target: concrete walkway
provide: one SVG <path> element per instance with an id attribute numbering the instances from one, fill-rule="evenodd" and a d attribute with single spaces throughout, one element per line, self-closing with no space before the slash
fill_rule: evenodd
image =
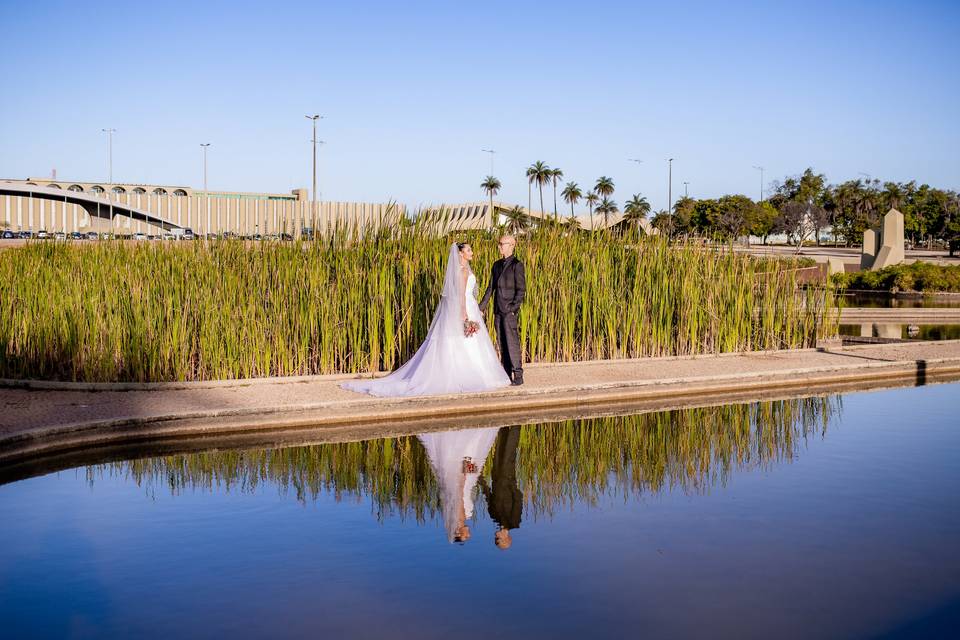
<path id="1" fill-rule="evenodd" d="M 527 365 L 525 386 L 491 392 L 414 398 L 374 398 L 340 389 L 337 383 L 352 376 L 320 376 L 192 383 L 120 384 L 85 384 L 3 381 L 0 386 L 0 464 L 71 450 L 182 438 L 220 438 L 230 435 L 301 430 L 353 429 L 358 438 L 420 429 L 530 422 L 582 415 L 587 409 L 599 416 L 611 405 L 629 403 L 632 411 L 713 404 L 865 386 L 892 386 L 960 379 L 960 340 L 935 342 L 860 346 L 829 350 L 801 350 L 668 358 L 655 358 L 548 365 Z"/>

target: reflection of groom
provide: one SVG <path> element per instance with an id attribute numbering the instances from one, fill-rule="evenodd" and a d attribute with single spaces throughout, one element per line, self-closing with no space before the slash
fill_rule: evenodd
<path id="1" fill-rule="evenodd" d="M 523 385 L 522 354 L 517 319 L 517 314 L 525 297 L 526 288 L 525 269 L 523 263 L 513 255 L 516 245 L 516 238 L 506 234 L 499 239 L 499 251 L 502 257 L 493 264 L 490 282 L 479 304 L 480 310 L 484 313 L 493 294 L 496 332 L 503 366 L 513 385 Z"/>
<path id="2" fill-rule="evenodd" d="M 521 426 L 502 427 L 498 432 L 491 470 L 491 485 L 489 489 L 484 481 L 481 485 L 487 502 L 489 514 L 499 527 L 495 534 L 495 545 L 501 549 L 508 549 L 512 543 L 509 531 L 520 527 L 523 503 L 523 495 L 517 486 L 516 469 L 517 452 Z"/>

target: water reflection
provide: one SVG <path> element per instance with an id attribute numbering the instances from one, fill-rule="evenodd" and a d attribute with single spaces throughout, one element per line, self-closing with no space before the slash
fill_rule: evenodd
<path id="1" fill-rule="evenodd" d="M 947 340 L 960 339 L 960 324 L 927 324 L 905 323 L 885 323 L 872 322 L 860 324 L 840 324 L 838 333 L 842 336 L 873 338 L 921 340 Z"/>
<path id="2" fill-rule="evenodd" d="M 725 483 L 732 472 L 791 461 L 810 436 L 823 437 L 831 419 L 842 409 L 839 396 L 785 400 L 510 427 L 460 430 L 375 440 L 276 449 L 213 451 L 133 460 L 86 467 L 87 480 L 93 484 L 104 475 L 128 478 L 151 493 L 164 489 L 175 495 L 185 490 L 256 491 L 267 483 L 305 503 L 326 494 L 338 500 L 368 500 L 376 519 L 395 517 L 442 523 L 449 541 L 463 543 L 471 538 L 471 521 L 487 514 L 497 527 L 493 543 L 502 550 L 510 547 L 523 518 L 550 518 L 556 511 L 580 503 L 594 505 L 606 495 L 634 499 L 671 488 L 698 494 Z"/>

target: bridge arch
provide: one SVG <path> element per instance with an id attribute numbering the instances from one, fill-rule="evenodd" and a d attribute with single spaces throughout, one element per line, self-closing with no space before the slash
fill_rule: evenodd
<path id="1" fill-rule="evenodd" d="M 69 189 L 53 188 L 27 184 L 4 182 L 0 181 L 0 197 L 4 195 L 43 199 L 68 204 L 77 205 L 83 208 L 91 218 L 95 217 L 110 220 L 119 215 L 159 227 L 165 230 L 186 228 L 164 219 L 150 212 L 135 206 L 117 201 L 109 200 Z M 91 190 L 99 189 L 99 193 L 103 193 L 103 187 L 96 185 Z"/>

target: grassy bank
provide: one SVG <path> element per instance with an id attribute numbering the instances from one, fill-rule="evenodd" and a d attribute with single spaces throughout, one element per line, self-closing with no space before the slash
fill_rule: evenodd
<path id="1" fill-rule="evenodd" d="M 40 243 L 0 253 L 0 377 L 106 381 L 163 381 L 338 373 L 391 369 L 411 356 L 425 335 L 440 292 L 449 238 L 435 237 L 411 227 L 386 235 L 360 237 L 343 233 L 315 243 L 259 243 L 251 247 L 238 242 L 152 243 L 102 242 L 92 246 Z M 806 347 L 836 328 L 825 318 L 830 296 L 821 289 L 798 292 L 792 262 L 763 260 L 650 239 L 633 245 L 606 234 L 565 234 L 547 229 L 521 241 L 518 253 L 527 265 L 529 295 L 520 317 L 520 334 L 529 359 L 542 362 Z M 475 242 L 475 268 L 481 285 L 486 284 L 496 245 L 489 233 L 473 232 L 456 236 Z"/>
<path id="2" fill-rule="evenodd" d="M 915 262 L 908 265 L 896 265 L 873 271 L 861 271 L 853 273 L 836 273 L 831 276 L 834 284 L 844 289 L 867 290 L 892 293 L 907 292 L 933 293 L 940 292 L 960 292 L 960 266 L 952 265 L 941 265 L 923 262 Z"/>

